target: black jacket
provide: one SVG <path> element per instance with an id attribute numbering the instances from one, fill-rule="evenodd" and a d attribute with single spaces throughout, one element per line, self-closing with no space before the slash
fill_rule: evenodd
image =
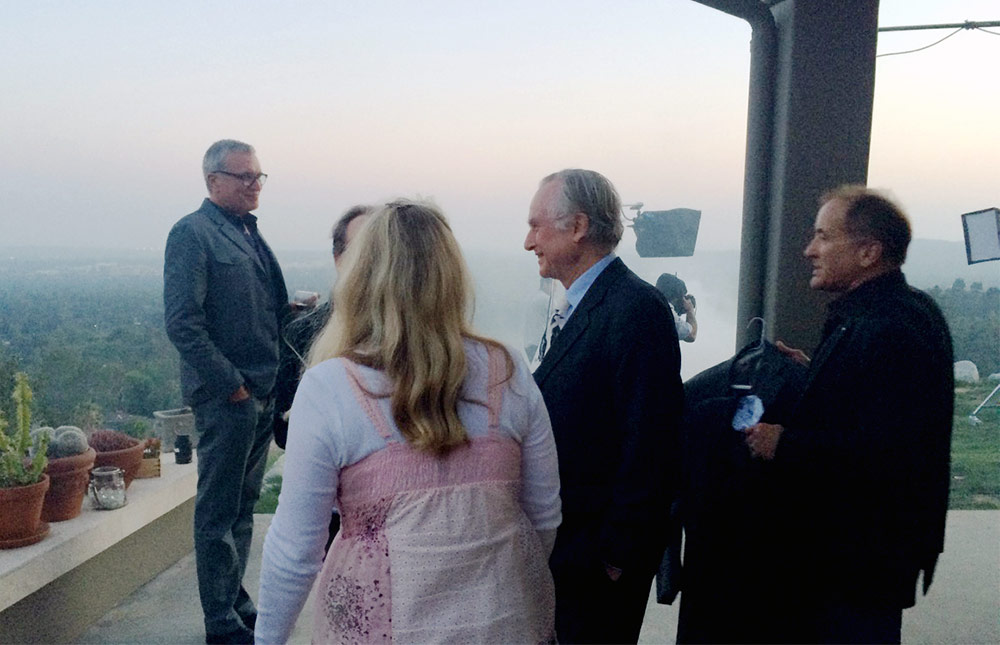
<path id="1" fill-rule="evenodd" d="M 604 562 L 641 575 L 651 575 L 658 565 L 665 538 L 664 528 L 679 476 L 678 429 L 684 401 L 679 371 L 680 356 L 673 319 L 660 293 L 629 270 L 620 259 L 615 259 L 594 281 L 534 374 L 550 415 L 559 458 L 563 519 L 550 562 L 553 569 L 592 566 Z"/>
<path id="2" fill-rule="evenodd" d="M 308 312 L 292 311 L 287 315 L 283 324 L 282 335 L 279 351 L 280 363 L 275 390 L 275 406 L 274 441 L 281 449 L 285 448 L 287 438 L 288 422 L 283 419 L 284 413 L 290 409 L 305 366 L 305 359 L 313 342 L 330 318 L 332 311 L 331 302 L 324 302 Z"/>
<path id="3" fill-rule="evenodd" d="M 785 482 L 785 506 L 801 520 L 790 541 L 803 547 L 796 552 L 803 586 L 818 596 L 852 604 L 891 608 L 913 606 L 918 572 L 924 570 L 925 591 L 930 582 L 937 556 L 943 549 L 950 475 L 949 471 L 954 389 L 952 343 L 944 317 L 929 296 L 908 286 L 901 271 L 893 271 L 863 284 L 831 304 L 821 343 L 814 356 L 802 400 L 778 444 L 775 462 Z"/>

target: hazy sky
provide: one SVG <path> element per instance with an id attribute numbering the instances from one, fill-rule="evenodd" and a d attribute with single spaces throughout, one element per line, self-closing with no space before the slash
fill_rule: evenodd
<path id="1" fill-rule="evenodd" d="M 746 117 L 750 30 L 746 23 L 688 0 L 432 1 L 195 2 L 80 2 L 37 0 L 5 3 L 0 38 L 0 244 L 161 248 L 171 223 L 197 207 L 205 193 L 199 161 L 210 142 L 235 137 L 255 144 L 268 179 L 258 211 L 266 237 L 278 249 L 322 249 L 333 218 L 353 203 L 417 194 L 434 197 L 448 213 L 463 245 L 519 248 L 524 236 L 527 205 L 540 177 L 565 166 L 599 169 L 615 182 L 626 202 L 643 201 L 648 209 L 688 206 L 704 211 L 698 249 L 738 248 Z M 929 51 L 878 59 L 870 184 L 890 188 L 911 212 L 918 237 L 962 240 L 959 213 L 1000 204 L 997 175 L 1000 36 L 965 30 Z M 881 25 L 1000 19 L 997 0 L 882 0 Z M 880 53 L 927 45 L 949 32 L 882 34 Z"/>

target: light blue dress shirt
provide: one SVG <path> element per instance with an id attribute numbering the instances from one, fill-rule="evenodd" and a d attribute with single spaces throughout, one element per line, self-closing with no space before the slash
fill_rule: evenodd
<path id="1" fill-rule="evenodd" d="M 567 321 L 594 282 L 607 266 L 616 259 L 615 253 L 610 253 L 604 257 L 593 265 L 577 278 L 566 291 L 566 299 L 569 306 L 565 315 Z"/>

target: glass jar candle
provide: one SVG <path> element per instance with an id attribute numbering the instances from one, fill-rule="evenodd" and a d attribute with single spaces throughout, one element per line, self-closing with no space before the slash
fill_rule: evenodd
<path id="1" fill-rule="evenodd" d="M 96 467 L 91 471 L 90 480 L 90 491 L 94 508 L 100 510 L 111 510 L 119 508 L 126 504 L 126 495 L 124 473 L 123 469 L 113 466 Z"/>

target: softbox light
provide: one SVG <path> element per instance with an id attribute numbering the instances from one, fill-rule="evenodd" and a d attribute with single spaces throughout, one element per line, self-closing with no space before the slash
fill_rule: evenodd
<path id="1" fill-rule="evenodd" d="M 685 257 L 692 256 L 694 252 L 700 220 L 701 211 L 687 208 L 677 208 L 663 211 L 650 211 L 640 212 L 631 223 L 636 235 L 636 251 L 640 257 Z"/>
<path id="2" fill-rule="evenodd" d="M 994 207 L 961 215 L 963 224 L 968 264 L 1000 259 L 1000 210 Z"/>

